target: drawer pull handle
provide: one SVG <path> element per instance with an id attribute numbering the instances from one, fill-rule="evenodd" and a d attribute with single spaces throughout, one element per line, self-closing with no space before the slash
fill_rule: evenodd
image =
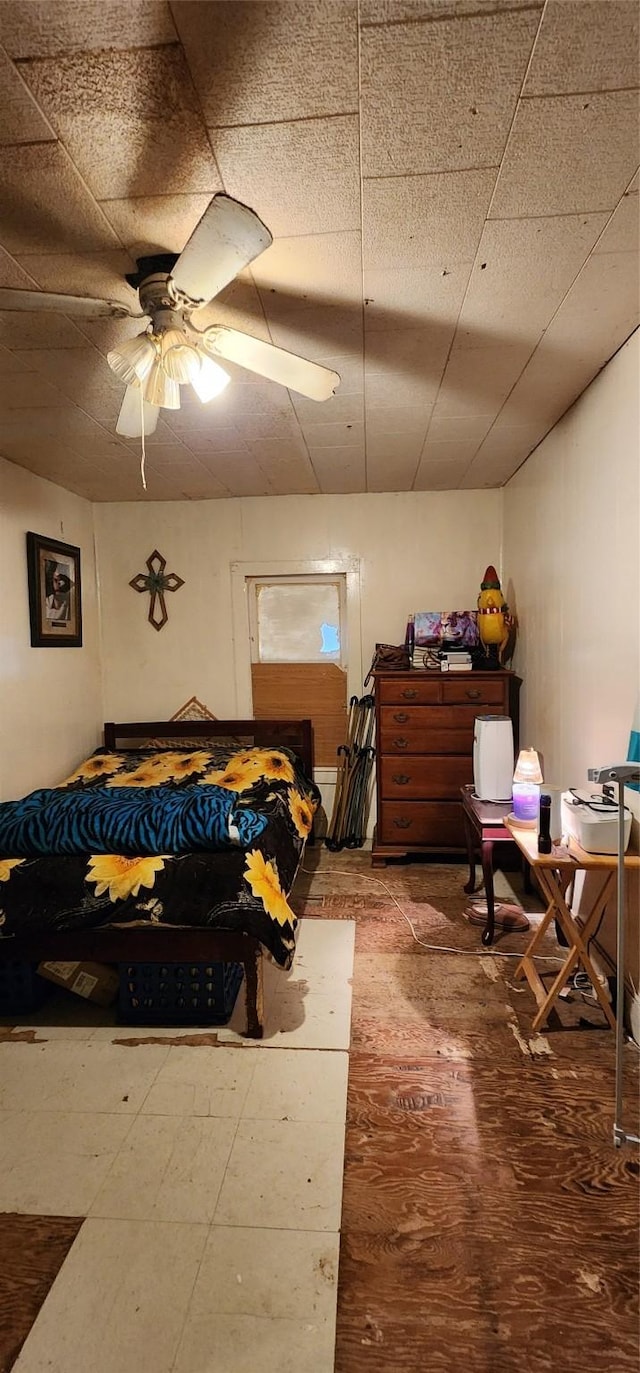
<path id="1" fill-rule="evenodd" d="M 466 694 L 469 699 L 476 700 L 480 698 L 481 694 L 480 689 L 468 689 Z"/>
<path id="2" fill-rule="evenodd" d="M 412 826 L 413 821 L 405 817 L 398 817 L 393 819 L 394 826 L 400 829 L 407 829 Z"/>
<path id="3" fill-rule="evenodd" d="M 408 747 L 408 741 L 405 737 L 400 737 L 393 740 L 393 742 L 395 747 L 403 749 Z"/>
<path id="4" fill-rule="evenodd" d="M 416 698 L 418 694 L 417 690 L 412 688 L 406 688 L 402 693 L 404 698 L 412 700 Z"/>
<path id="5" fill-rule="evenodd" d="M 393 715 L 394 721 L 398 723 L 405 723 L 410 719 L 409 715 L 405 712 L 398 712 Z"/>
<path id="6" fill-rule="evenodd" d="M 403 785 L 408 784 L 411 779 L 408 775 L 402 774 L 392 774 L 392 781 L 398 785 Z"/>

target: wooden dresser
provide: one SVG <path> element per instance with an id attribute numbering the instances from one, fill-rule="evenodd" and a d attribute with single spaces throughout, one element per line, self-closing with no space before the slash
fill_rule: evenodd
<path id="1" fill-rule="evenodd" d="M 375 672 L 377 804 L 377 820 L 372 853 L 373 866 L 383 866 L 387 859 L 415 853 L 466 850 L 460 787 L 473 781 L 472 763 L 474 720 L 479 715 L 510 715 L 514 723 L 514 742 L 518 747 L 518 693 L 521 681 L 510 671 L 456 673 L 439 673 L 422 670 L 382 671 Z"/>

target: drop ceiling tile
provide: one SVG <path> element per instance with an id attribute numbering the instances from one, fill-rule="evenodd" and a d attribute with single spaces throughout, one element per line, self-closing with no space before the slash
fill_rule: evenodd
<path id="1" fill-rule="evenodd" d="M 415 477 L 413 489 L 417 491 L 438 490 L 457 490 L 469 466 L 469 460 L 464 457 L 447 456 L 446 454 L 442 457 L 435 456 L 431 460 L 422 460 Z"/>
<path id="2" fill-rule="evenodd" d="M 640 168 L 635 174 L 628 186 L 626 190 L 626 194 L 638 194 L 640 187 Z"/>
<path id="3" fill-rule="evenodd" d="M 367 408 L 404 407 L 430 409 L 436 399 L 450 343 L 451 329 L 442 334 L 437 329 L 427 330 L 401 330 L 367 336 L 365 361 L 366 399 Z"/>
<path id="4" fill-rule="evenodd" d="M 316 449 L 326 447 L 337 447 L 362 446 L 364 435 L 364 426 L 362 422 L 318 422 L 314 423 L 306 423 L 303 427 L 304 438 L 308 446 Z"/>
<path id="5" fill-rule="evenodd" d="M 231 496 L 263 496 L 271 493 L 265 473 L 250 453 L 218 453 L 202 460 L 209 468 L 216 479 L 224 486 Z"/>
<path id="6" fill-rule="evenodd" d="M 4 148 L 0 163 L 0 203 L 2 207 L 2 244 L 7 251 L 18 256 L 34 253 L 66 253 L 99 250 L 118 246 L 115 236 L 62 146 L 56 143 L 38 143 Z"/>
<path id="7" fill-rule="evenodd" d="M 532 9 L 536 6 L 541 10 L 543 6 L 543 0 L 473 0 L 472 4 L 469 0 L 360 0 L 359 17 L 361 27 L 371 24 L 398 23 L 404 20 L 427 21 L 438 19 L 469 15 L 470 11 L 476 14 L 491 13 L 522 8 Z"/>
<path id="8" fill-rule="evenodd" d="M 594 249 L 595 254 L 611 252 L 638 252 L 639 246 L 640 212 L 637 193 L 627 193 L 620 201 Z"/>
<path id="9" fill-rule="evenodd" d="M 355 115 L 231 129 L 210 130 L 212 145 L 228 194 L 253 207 L 275 237 L 323 233 L 360 229 L 359 149 L 358 122 Z"/>
<path id="10" fill-rule="evenodd" d="M 15 289 L 33 289 L 37 284 L 31 276 L 23 270 L 14 258 L 0 246 L 0 287 L 9 287 Z"/>
<path id="11" fill-rule="evenodd" d="M 387 367 L 383 368 L 377 367 L 375 371 L 366 370 L 366 414 L 370 408 L 379 409 L 404 407 L 424 409 L 430 412 L 437 396 L 441 373 L 435 370 L 430 374 L 426 367 L 422 376 L 413 375 L 399 368 Z"/>
<path id="12" fill-rule="evenodd" d="M 364 446 L 358 446 L 338 447 L 332 448 L 309 448 L 309 454 L 321 492 L 325 494 L 345 494 L 365 491 L 365 459 Z"/>
<path id="13" fill-rule="evenodd" d="M 423 447 L 425 431 L 413 433 L 392 433 L 373 430 L 367 425 L 366 436 L 366 449 L 368 464 L 377 464 L 381 461 L 394 468 L 400 462 L 404 465 L 413 463 L 413 471 L 417 467 Z"/>
<path id="14" fill-rule="evenodd" d="M 40 107 L 59 134 L 92 193 L 99 199 L 117 199 L 156 194 L 160 185 L 166 193 L 214 192 L 220 182 L 182 50 L 178 46 L 84 53 L 31 61 L 20 68 Z"/>
<path id="15" fill-rule="evenodd" d="M 176 42 L 176 36 L 168 5 L 160 0 L 137 0 L 134 6 L 128 0 L 81 0 L 57 0 L 54 6 L 50 0 L 3 0 L 0 15 L 0 39 L 12 58 L 23 58 L 94 49 L 139 47 Z"/>
<path id="16" fill-rule="evenodd" d="M 462 489 L 476 489 L 504 484 L 523 462 L 543 436 L 544 426 L 537 424 L 498 431 L 492 430 L 485 440 L 459 483 Z"/>
<path id="17" fill-rule="evenodd" d="M 509 346 L 464 348 L 452 353 L 443 376 L 441 388 L 434 407 L 433 418 L 464 416 L 483 416 L 497 412 L 517 380 L 524 367 L 531 352 L 530 345 L 513 344 Z"/>
<path id="18" fill-rule="evenodd" d="M 438 445 L 460 445 L 460 455 L 470 447 L 472 456 L 490 428 L 495 418 L 496 411 L 487 414 L 451 418 L 439 416 L 432 417 L 428 431 L 425 449 Z M 444 452 L 435 456 L 445 456 Z"/>
<path id="19" fill-rule="evenodd" d="M 520 102 L 509 142 L 499 175 L 490 213 L 492 219 L 541 215 L 556 215 L 613 209 L 637 167 L 638 147 L 637 129 L 638 95 L 631 90 L 605 93 L 529 99 Z"/>
<path id="20" fill-rule="evenodd" d="M 79 338 L 73 346 L 78 346 L 88 341 L 101 353 L 106 356 L 107 352 L 126 340 L 137 336 L 144 330 L 149 321 L 146 317 L 142 319 L 126 318 L 92 320 L 88 319 L 78 319 L 75 327 L 79 334 Z"/>
<path id="21" fill-rule="evenodd" d="M 312 308 L 317 305 L 359 301 L 361 308 L 362 262 L 360 232 L 340 232 L 313 235 L 278 239 L 252 264 L 251 270 L 269 320 L 301 308 Z"/>
<path id="22" fill-rule="evenodd" d="M 366 413 L 367 428 L 374 432 L 392 434 L 424 434 L 428 424 L 431 411 L 430 406 L 376 406 L 368 403 Z"/>
<path id="23" fill-rule="evenodd" d="M 363 261 L 365 270 L 391 271 L 400 268 L 423 271 L 428 264 L 440 271 L 451 270 L 452 263 L 472 261 L 478 245 L 495 182 L 496 172 L 491 170 L 475 170 L 427 176 L 401 176 L 364 181 L 363 186 Z"/>
<path id="24" fill-rule="evenodd" d="M 356 111 L 358 103 L 358 66 L 356 4 L 343 0 L 286 0 L 282 3 L 227 0 L 225 4 L 203 5 L 199 1 L 183 0 L 174 9 L 174 16 L 208 124 L 215 127 L 268 123 Z"/>
<path id="25" fill-rule="evenodd" d="M 188 450 L 200 459 L 204 460 L 218 453 L 249 453 L 247 438 L 243 436 L 237 428 L 231 427 L 215 429 L 204 426 L 200 428 L 192 428 L 186 427 L 181 430 L 182 441 Z M 262 437 L 258 432 L 254 437 Z"/>
<path id="26" fill-rule="evenodd" d="M 136 270 L 132 259 L 122 248 L 111 251 L 99 253 L 30 255 L 18 261 L 43 290 L 120 301 L 133 310 L 140 310 L 137 293 L 124 280 L 125 274 Z M 143 328 L 142 324 L 138 322 L 138 332 Z"/>
<path id="27" fill-rule="evenodd" d="M 5 347 L 0 347 L 0 376 L 4 377 L 15 374 L 27 373 L 33 370 L 29 363 L 19 356 Z M 27 354 L 27 359 L 32 355 Z"/>
<path id="28" fill-rule="evenodd" d="M 122 382 L 117 379 L 99 353 L 87 344 L 83 348 L 35 350 L 21 354 L 23 360 L 31 365 L 41 378 L 56 388 L 64 400 L 70 400 L 101 422 L 115 425 L 121 405 L 124 389 Z"/>
<path id="29" fill-rule="evenodd" d="M 82 334 L 71 321 L 65 317 L 53 314 L 23 312 L 0 311 L 0 344 L 12 349 L 23 350 L 53 348 L 78 348 L 85 341 Z"/>
<path id="30" fill-rule="evenodd" d="M 362 423 L 364 418 L 364 395 L 351 393 L 341 394 L 340 388 L 337 393 L 324 402 L 318 402 L 301 396 L 294 392 L 290 393 L 298 421 L 302 426 L 331 423 L 344 424 Z"/>
<path id="31" fill-rule="evenodd" d="M 161 471 L 165 468 L 171 468 L 182 461 L 194 456 L 185 445 L 176 438 L 170 443 L 155 445 L 148 460 L 156 471 Z"/>
<path id="32" fill-rule="evenodd" d="M 0 145 L 55 140 L 55 135 L 23 81 L 20 74 L 3 49 L 0 46 Z"/>
<path id="33" fill-rule="evenodd" d="M 416 458 L 410 455 L 408 457 L 396 456 L 392 450 L 388 449 L 371 456 L 367 450 L 367 492 L 388 492 L 407 491 L 411 490 L 417 466 Z"/>
<path id="34" fill-rule="evenodd" d="M 317 494 L 318 486 L 304 442 L 300 441 L 258 440 L 252 442 L 251 451 L 262 469 L 268 482 L 268 487 L 271 494 Z"/>
<path id="35" fill-rule="evenodd" d="M 444 19 L 426 24 L 411 23 L 361 29 L 363 175 L 367 176 L 457 170 L 462 168 L 495 167 L 500 163 L 538 25 L 538 9 Z"/>
<path id="36" fill-rule="evenodd" d="M 638 260 L 635 253 L 604 253 L 592 256 L 566 298 L 503 408 L 496 422 L 497 429 L 540 420 L 545 422 L 547 428 L 562 415 L 637 326 L 639 317 Z"/>
<path id="37" fill-rule="evenodd" d="M 329 353 L 348 349 L 355 359 L 362 357 L 362 305 L 354 301 L 353 305 L 322 305 L 315 308 L 305 308 L 269 319 L 269 331 L 274 344 L 305 358 L 323 363 Z"/>
<path id="38" fill-rule="evenodd" d="M 389 270 L 368 270 L 364 272 L 365 326 L 367 335 L 376 332 L 405 327 L 424 327 L 432 322 L 453 328 L 457 319 L 469 278 L 473 259 L 471 255 L 467 261 L 451 261 L 449 268 L 430 263 L 418 268 Z"/>
<path id="39" fill-rule="evenodd" d="M 42 377 L 29 372 L 0 377 L 0 406 L 5 416 L 11 412 L 34 408 L 51 407 L 63 404 L 65 399 L 56 387 L 51 385 Z"/>
<path id="40" fill-rule="evenodd" d="M 606 213 L 529 219 L 490 221 L 486 223 L 458 324 L 456 347 L 517 342 L 527 342 L 534 347 L 584 263 L 607 220 Z"/>
<path id="41" fill-rule="evenodd" d="M 586 0 L 548 0 L 524 88 L 524 95 L 540 95 L 611 90 L 638 85 L 639 11 L 635 0 Z"/>
<path id="42" fill-rule="evenodd" d="M 101 208 L 121 241 L 129 249 L 132 259 L 156 252 L 180 253 L 210 202 L 212 195 L 207 192 L 199 194 L 151 195 L 121 199 L 110 199 L 101 201 Z M 212 190 L 222 190 L 222 184 L 219 177 Z"/>

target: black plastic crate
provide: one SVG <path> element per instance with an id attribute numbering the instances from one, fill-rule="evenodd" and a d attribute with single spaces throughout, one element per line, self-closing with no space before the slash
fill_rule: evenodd
<path id="1" fill-rule="evenodd" d="M 230 1019 L 243 977 L 243 965 L 236 962 L 196 963 L 119 963 L 118 968 L 120 981 L 119 1000 L 119 1018 L 126 1023 L 149 1024 L 203 1024 L 224 1025 Z"/>
<path id="2" fill-rule="evenodd" d="M 37 963 L 15 959 L 0 962 L 0 1016 L 27 1014 L 40 1008 L 54 989 L 52 984 L 37 973 Z"/>

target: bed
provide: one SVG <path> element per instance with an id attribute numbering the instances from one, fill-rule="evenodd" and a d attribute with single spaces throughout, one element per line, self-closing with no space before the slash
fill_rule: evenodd
<path id="1" fill-rule="evenodd" d="M 239 963 L 243 965 L 248 1036 L 262 1037 L 262 961 L 265 954 L 285 970 L 292 964 L 297 920 L 287 901 L 311 830 L 319 793 L 313 782 L 312 728 L 309 720 L 208 720 L 184 722 L 133 722 L 104 724 L 104 744 L 57 787 L 0 806 L 0 960 L 57 961 L 86 960 L 103 963 Z"/>

